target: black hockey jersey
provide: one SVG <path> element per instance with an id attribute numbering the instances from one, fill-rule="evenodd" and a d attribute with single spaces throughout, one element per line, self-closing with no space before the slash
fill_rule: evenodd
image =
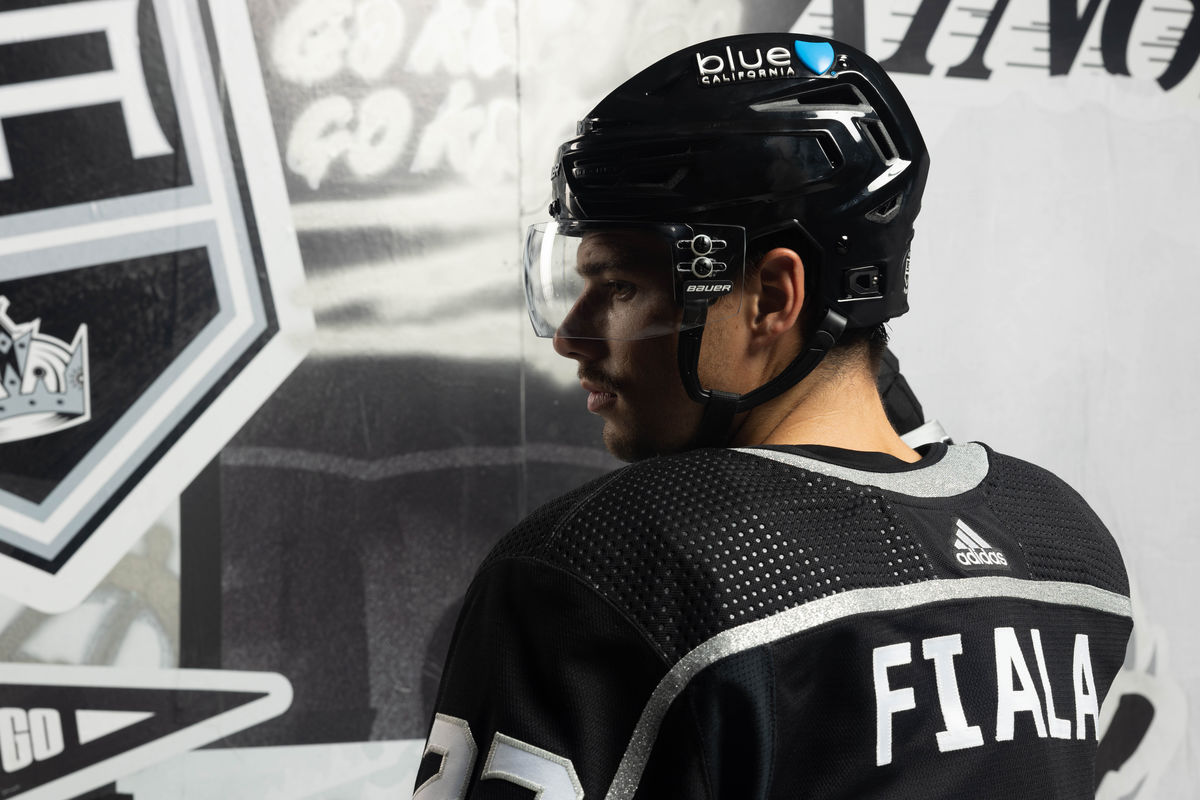
<path id="1" fill-rule="evenodd" d="M 1117 546 L 1095 514 L 1073 490 L 1046 471 L 973 443 L 931 446 L 920 463 L 817 446 L 701 450 L 632 464 L 540 508 L 502 540 L 481 567 L 468 593 L 448 658 L 416 791 L 416 798 L 576 798 L 722 798 L 1091 798 L 1100 706 L 1123 659 L 1131 625 L 1127 579 Z"/>

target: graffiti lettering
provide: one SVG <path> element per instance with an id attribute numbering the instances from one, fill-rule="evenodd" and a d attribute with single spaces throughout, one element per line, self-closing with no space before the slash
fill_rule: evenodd
<path id="1" fill-rule="evenodd" d="M 1179 0 L 1146 3 L 1142 0 L 1048 0 L 1044 3 L 1013 3 L 1008 0 L 927 0 L 874 4 L 825 0 L 805 0 L 792 30 L 826 34 L 872 52 L 888 71 L 982 80 L 991 78 L 998 69 L 1007 72 L 1039 70 L 1053 77 L 1091 69 L 1114 75 L 1135 75 L 1155 80 L 1165 92 L 1181 86 L 1200 60 L 1200 18 L 1192 4 Z"/>
<path id="2" fill-rule="evenodd" d="M 396 89 L 382 89 L 369 94 L 360 104 L 357 114 L 350 100 L 340 95 L 323 98 L 310 105 L 296 121 L 287 146 L 286 162 L 290 170 L 305 178 L 311 189 L 317 189 L 334 162 L 344 156 L 349 167 L 360 179 L 380 175 L 396 163 L 410 137 L 413 119 L 411 104 L 404 93 Z"/>
<path id="3" fill-rule="evenodd" d="M 272 46 L 273 61 L 280 74 L 290 81 L 304 85 L 312 85 L 334 77 L 347 68 L 365 80 L 380 78 L 397 57 L 403 42 L 404 15 L 396 0 L 305 0 L 294 8 L 277 29 Z"/>
<path id="4" fill-rule="evenodd" d="M 475 92 L 470 82 L 461 79 L 453 84 L 445 101 L 432 122 L 426 127 L 411 167 L 417 173 L 430 172 L 445 163 L 461 174 L 490 175 L 514 174 L 508 156 L 516 146 L 512 136 L 516 128 L 517 108 L 511 100 L 494 98 L 485 108 L 474 104 Z"/>
<path id="5" fill-rule="evenodd" d="M 457 76 L 472 74 L 482 78 L 491 78 L 501 70 L 515 68 L 514 44 L 500 33 L 510 29 L 513 9 L 509 0 L 486 0 L 477 11 L 472 11 L 463 0 L 443 0 L 430 14 L 410 53 L 406 68 L 417 74 L 428 75 L 440 68 L 450 75 Z"/>
<path id="6" fill-rule="evenodd" d="M 371 91 L 360 103 L 341 93 L 317 98 L 296 118 L 287 142 L 285 164 L 316 191 L 338 163 L 344 163 L 355 178 L 375 178 L 396 166 L 408 147 L 415 127 L 422 130 L 409 169 L 421 175 L 447 168 L 478 181 L 516 174 L 514 160 L 517 111 L 514 101 L 506 97 L 480 102 L 473 79 L 488 79 L 515 67 L 511 1 L 487 0 L 470 9 L 463 0 L 442 0 L 430 11 L 408 53 L 404 68 L 419 77 L 420 92 L 426 92 L 434 72 L 451 77 L 442 102 L 436 105 L 420 97 L 419 109 L 437 109 L 420 123 L 406 91 L 392 86 Z M 272 56 L 279 73 L 292 82 L 311 86 L 349 70 L 363 80 L 375 81 L 395 62 L 403 44 L 404 16 L 394 0 L 301 0 L 276 31 Z"/>

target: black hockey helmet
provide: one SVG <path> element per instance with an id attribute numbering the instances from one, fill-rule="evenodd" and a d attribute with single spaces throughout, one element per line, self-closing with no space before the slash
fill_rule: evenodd
<path id="1" fill-rule="evenodd" d="M 874 60 L 852 47 L 829 39 L 789 33 L 733 35 L 688 47 L 644 69 L 603 99 L 578 125 L 577 136 L 562 145 L 554 166 L 550 229 L 531 230 L 526 247 L 526 275 L 532 316 L 538 326 L 537 298 L 549 295 L 544 287 L 529 289 L 538 280 L 531 262 L 540 260 L 542 277 L 547 276 L 547 239 L 635 223 L 685 230 L 667 241 L 680 315 L 680 366 L 689 394 L 726 419 L 784 391 L 811 371 L 846 328 L 869 328 L 908 311 L 908 254 L 929 161 L 919 129 L 894 83 Z M 788 369 L 765 386 L 740 397 L 699 387 L 695 367 L 706 310 L 722 294 L 737 293 L 746 256 L 783 245 L 799 251 L 808 269 L 816 268 L 823 314 L 804 351 Z M 692 246 L 694 239 L 709 247 L 704 225 L 732 226 L 745 233 L 721 238 L 731 246 L 720 257 L 723 274 L 706 273 L 715 257 Z"/>

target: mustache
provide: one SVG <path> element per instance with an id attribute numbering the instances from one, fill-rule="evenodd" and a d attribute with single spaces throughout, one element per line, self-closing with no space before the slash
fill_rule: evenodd
<path id="1" fill-rule="evenodd" d="M 581 366 L 577 371 L 577 375 L 580 380 L 599 386 L 603 390 L 612 393 L 617 393 L 618 384 L 600 370 Z"/>

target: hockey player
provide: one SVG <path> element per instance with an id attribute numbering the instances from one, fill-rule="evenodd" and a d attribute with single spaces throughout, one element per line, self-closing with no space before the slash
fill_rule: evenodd
<path id="1" fill-rule="evenodd" d="M 552 221 L 531 228 L 525 247 L 526 291 L 534 327 L 578 366 L 589 409 L 603 417 L 605 444 L 632 463 L 537 510 L 503 539 L 478 569 L 451 645 L 416 791 L 417 798 L 941 798 L 1090 798 L 1100 705 L 1123 658 L 1131 620 L 1126 575 L 1114 541 L 1084 501 L 1054 475 L 976 443 L 909 448 L 886 422 L 874 383 L 883 322 L 907 311 L 908 252 L 929 162 L 921 135 L 896 87 L 871 58 L 837 41 L 784 33 L 728 37 L 687 48 L 645 69 L 601 101 L 560 150 L 553 174 Z"/>

